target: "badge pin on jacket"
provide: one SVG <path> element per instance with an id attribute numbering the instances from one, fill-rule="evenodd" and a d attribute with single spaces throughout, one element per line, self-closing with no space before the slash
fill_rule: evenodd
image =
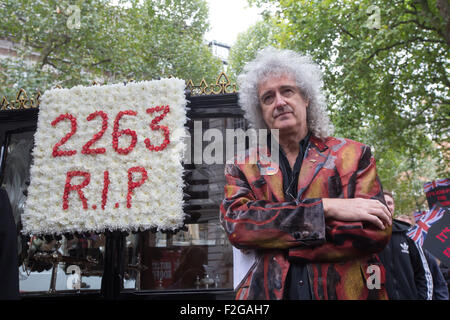
<path id="1" fill-rule="evenodd" d="M 257 161 L 259 162 L 257 164 L 261 175 L 275 175 L 278 171 L 278 167 L 274 161 L 269 157 L 261 155 L 260 157 L 261 161 Z"/>
<path id="2" fill-rule="evenodd" d="M 260 168 L 260 171 L 261 175 L 274 175 L 278 172 L 278 168 L 271 165 L 267 167 L 264 167 Z"/>

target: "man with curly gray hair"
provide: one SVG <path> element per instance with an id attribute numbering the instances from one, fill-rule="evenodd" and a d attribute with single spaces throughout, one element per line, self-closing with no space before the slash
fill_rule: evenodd
<path id="1" fill-rule="evenodd" d="M 261 51 L 256 59 L 246 65 L 245 69 L 246 73 L 241 74 L 238 78 L 239 92 L 239 102 L 251 126 L 257 129 L 268 127 L 262 116 L 261 111 L 261 107 L 258 95 L 258 85 L 270 76 L 272 78 L 284 74 L 291 74 L 304 99 L 308 101 L 307 115 L 308 121 L 308 129 L 316 136 L 320 138 L 324 138 L 332 133 L 333 127 L 330 122 L 326 109 L 326 105 L 325 98 L 321 90 L 322 86 L 321 72 L 318 66 L 307 56 L 302 56 L 292 51 L 288 50 L 279 51 L 271 47 Z"/>
<path id="2" fill-rule="evenodd" d="M 309 58 L 289 50 L 280 50 L 269 47 L 259 52 L 255 59 L 245 66 L 243 74 L 238 77 L 239 91 L 239 102 L 252 127 L 278 130 L 278 137 L 274 136 L 279 146 L 279 162 L 269 164 L 274 170 L 262 170 L 262 161 L 254 163 L 236 161 L 225 166 L 226 185 L 225 197 L 221 205 L 221 221 L 231 243 L 238 249 L 251 250 L 255 253 L 254 263 L 237 288 L 236 299 L 382 299 L 387 297 L 382 276 L 383 267 L 377 255 L 388 242 L 391 234 L 391 215 L 384 202 L 382 187 L 376 172 L 375 161 L 368 146 L 349 139 L 329 137 L 332 127 L 326 113 L 325 99 L 321 91 L 322 84 L 320 68 Z M 247 157 L 263 153 L 257 150 L 249 150 Z"/>

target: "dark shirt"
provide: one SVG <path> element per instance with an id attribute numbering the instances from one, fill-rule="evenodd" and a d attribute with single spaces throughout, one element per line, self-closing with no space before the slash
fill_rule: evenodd
<path id="1" fill-rule="evenodd" d="M 279 155 L 280 163 L 280 168 L 282 172 L 283 176 L 283 189 L 286 201 L 293 201 L 296 199 L 298 190 L 298 179 L 304 156 L 306 149 L 308 145 L 310 134 L 308 134 L 304 139 L 299 142 L 300 150 L 295 162 L 293 169 L 291 169 L 289 162 L 286 156 L 284 151 L 280 147 L 280 157 Z"/>
<path id="2" fill-rule="evenodd" d="M 298 180 L 303 160 L 309 142 L 310 134 L 309 132 L 306 137 L 299 143 L 300 149 L 293 168 L 292 169 L 287 158 L 281 147 L 279 158 L 280 164 L 279 166 L 282 172 L 283 180 L 283 189 L 286 201 L 293 201 L 296 199 L 298 190 Z M 295 300 L 308 300 L 312 299 L 307 269 L 306 264 L 296 261 L 291 261 L 285 285 L 284 295 L 284 299 Z"/>

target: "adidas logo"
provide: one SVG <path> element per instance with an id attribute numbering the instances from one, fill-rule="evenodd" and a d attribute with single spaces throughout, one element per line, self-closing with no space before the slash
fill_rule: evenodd
<path id="1" fill-rule="evenodd" d="M 401 248 L 402 248 L 401 251 L 401 252 L 409 254 L 409 247 L 407 243 L 405 242 L 404 242 L 400 244 Z"/>

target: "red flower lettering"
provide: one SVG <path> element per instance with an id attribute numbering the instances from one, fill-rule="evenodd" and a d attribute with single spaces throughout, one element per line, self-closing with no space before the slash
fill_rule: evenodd
<path id="1" fill-rule="evenodd" d="M 90 180 L 90 174 L 89 172 L 77 171 L 69 171 L 66 175 L 66 181 L 64 190 L 63 201 L 63 210 L 67 210 L 69 208 L 68 199 L 69 194 L 71 191 L 76 190 L 81 200 L 83 205 L 83 209 L 88 209 L 87 200 L 83 193 L 82 189 L 89 184 Z M 77 185 L 72 185 L 71 183 L 71 179 L 76 176 L 82 176 L 85 178 L 83 182 L 81 184 Z"/>
<path id="2" fill-rule="evenodd" d="M 133 167 L 128 170 L 128 185 L 127 204 L 127 208 L 131 208 L 131 202 L 132 194 L 134 189 L 140 186 L 148 179 L 147 172 L 144 167 Z M 135 182 L 133 180 L 133 173 L 135 172 L 140 172 L 141 174 L 141 178 L 139 181 Z"/>

